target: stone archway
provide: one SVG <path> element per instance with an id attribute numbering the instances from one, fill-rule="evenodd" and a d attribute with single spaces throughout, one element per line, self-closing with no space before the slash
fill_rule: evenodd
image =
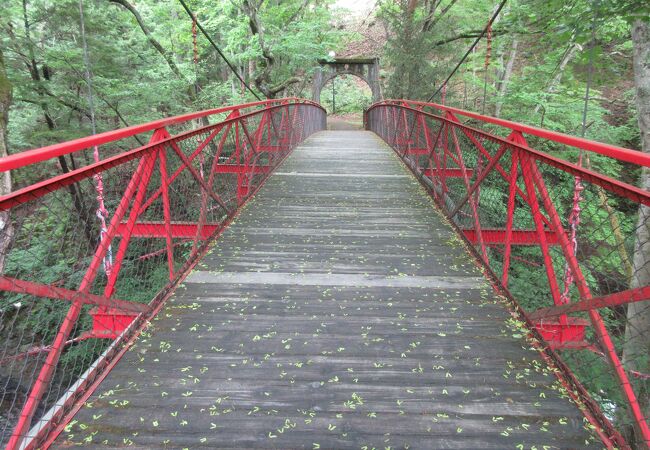
<path id="1" fill-rule="evenodd" d="M 354 75 L 364 80 L 371 89 L 373 103 L 382 100 L 379 78 L 379 62 L 378 58 L 337 58 L 331 61 L 323 60 L 319 60 L 320 65 L 317 69 L 313 79 L 312 90 L 312 100 L 316 102 L 320 102 L 321 91 L 327 82 L 339 75 L 348 74 Z"/>

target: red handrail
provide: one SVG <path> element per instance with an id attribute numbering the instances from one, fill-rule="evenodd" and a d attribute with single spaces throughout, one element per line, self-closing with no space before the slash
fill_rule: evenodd
<path id="1" fill-rule="evenodd" d="M 604 143 L 573 136 L 558 132 L 480 114 L 440 104 L 408 100 L 393 100 L 389 99 L 372 105 L 369 109 L 382 105 L 409 105 L 419 109 L 427 107 L 440 111 L 447 112 L 503 127 L 513 131 L 531 135 L 569 146 L 600 154 L 623 161 L 643 166 L 650 167 L 650 155 L 639 151 Z"/>
<path id="2" fill-rule="evenodd" d="M 525 151 L 536 159 L 549 165 L 603 187 L 620 195 L 650 207 L 650 192 L 640 188 L 583 167 L 541 151 L 529 147 L 525 141 L 517 143 L 521 151 Z M 403 110 L 408 111 L 438 120 L 466 130 L 482 134 L 488 134 L 481 130 L 463 123 L 409 106 L 410 103 L 423 103 L 419 102 L 401 101 L 401 103 L 388 103 L 392 101 L 387 101 L 374 104 L 368 109 L 368 112 L 377 107 L 382 106 L 396 106 Z M 512 145 L 513 143 L 504 138 L 497 136 L 491 136 L 494 140 Z M 650 155 L 632 150 L 625 149 L 639 154 L 650 158 Z M 521 132 L 516 129 L 512 131 Z M 593 141 L 586 141 L 589 142 L 600 143 Z"/>
<path id="3" fill-rule="evenodd" d="M 0 159 L 0 172 L 11 170 L 28 165 L 40 162 L 56 157 L 103 144 L 120 140 L 139 134 L 189 121 L 195 119 L 228 112 L 261 106 L 265 107 L 273 105 L 290 104 L 294 103 L 317 104 L 309 100 L 291 97 L 293 98 L 274 99 L 212 109 L 180 115 L 102 133 L 61 143 L 51 145 L 14 154 Z"/>

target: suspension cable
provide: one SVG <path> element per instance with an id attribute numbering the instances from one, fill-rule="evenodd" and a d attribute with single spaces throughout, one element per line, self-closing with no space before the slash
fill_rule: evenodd
<path id="1" fill-rule="evenodd" d="M 184 0 L 179 0 L 179 1 L 189 16 L 195 22 L 199 29 L 213 47 L 225 62 L 238 79 L 242 82 L 251 94 L 258 100 L 262 100 L 252 89 L 241 76 L 232 64 L 221 50 L 215 43 L 205 30 L 198 20 L 194 14 L 187 5 Z"/>
<path id="2" fill-rule="evenodd" d="M 492 24 L 490 20 L 487 29 L 487 42 L 485 59 L 484 68 L 484 86 L 483 93 L 482 110 L 482 114 L 485 114 L 486 102 L 487 89 L 488 71 L 490 63 L 491 52 L 492 36 Z"/>
<path id="3" fill-rule="evenodd" d="M 460 67 L 487 31 L 498 16 L 508 0 L 502 0 L 500 4 L 485 28 L 483 29 L 481 33 L 467 51 L 449 75 L 445 80 L 438 88 L 426 101 L 429 102 L 441 91 L 442 87 L 446 85 L 455 73 Z"/>

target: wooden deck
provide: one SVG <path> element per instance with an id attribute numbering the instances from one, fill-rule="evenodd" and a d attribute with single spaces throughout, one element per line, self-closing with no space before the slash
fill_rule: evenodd
<path id="1" fill-rule="evenodd" d="M 56 443 L 63 448 L 77 443 L 90 448 L 116 447 L 151 448 L 453 448 L 601 448 L 598 442 L 583 426 L 583 417 L 578 408 L 560 394 L 559 385 L 534 350 L 530 350 L 502 300 L 497 299 L 464 248 L 432 206 L 431 200 L 390 149 L 371 133 L 360 131 L 329 131 L 316 134 L 295 151 L 262 188 L 164 308 L 146 334 L 127 353 Z"/>

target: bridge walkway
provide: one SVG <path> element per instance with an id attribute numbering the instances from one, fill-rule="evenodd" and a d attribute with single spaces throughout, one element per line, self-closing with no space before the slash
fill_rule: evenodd
<path id="1" fill-rule="evenodd" d="M 57 446 L 156 448 L 497 448 L 599 448 L 596 438 L 585 429 L 582 414 L 561 392 L 558 382 L 513 322 L 506 303 L 495 295 L 453 231 L 435 211 L 428 196 L 395 155 L 376 135 L 365 131 L 325 131 L 312 136 L 281 165 L 165 306 L 150 328 L 116 366 L 59 439 Z"/>

